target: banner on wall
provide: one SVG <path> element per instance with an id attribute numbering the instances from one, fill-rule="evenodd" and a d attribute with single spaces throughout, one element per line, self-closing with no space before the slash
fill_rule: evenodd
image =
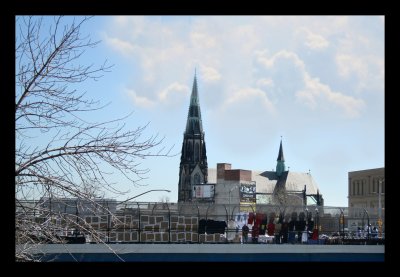
<path id="1" fill-rule="evenodd" d="M 240 186 L 240 192 L 239 190 L 240 198 L 240 212 L 245 212 L 249 213 L 250 212 L 254 212 L 256 209 L 256 182 L 252 182 L 250 183 L 241 183 Z"/>
<path id="2" fill-rule="evenodd" d="M 214 196 L 214 191 L 215 185 L 213 184 L 202 184 L 198 185 L 194 185 L 192 189 L 192 192 L 193 198 L 213 198 Z"/>
<path id="3" fill-rule="evenodd" d="M 255 204 L 256 202 L 256 183 L 254 182 L 250 183 L 241 183 L 240 186 L 240 204 Z"/>

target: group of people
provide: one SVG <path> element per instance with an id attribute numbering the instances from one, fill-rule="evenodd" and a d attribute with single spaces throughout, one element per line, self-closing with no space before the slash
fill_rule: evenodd
<path id="1" fill-rule="evenodd" d="M 266 234 L 270 237 L 273 236 L 276 244 L 285 243 L 305 243 L 309 239 L 318 240 L 318 229 L 314 227 L 314 222 L 310 214 L 306 220 L 304 213 L 300 213 L 297 219 L 297 212 L 293 212 L 290 218 L 285 218 L 283 214 L 279 215 L 279 217 L 271 216 L 269 221 L 266 221 L 266 215 L 262 214 L 252 215 L 250 214 L 248 224 L 244 224 L 242 228 L 242 243 L 248 243 L 250 231 L 249 225 L 253 224 L 251 231 L 252 242 L 257 244 L 260 234 L 260 230 L 264 229 Z"/>
<path id="2" fill-rule="evenodd" d="M 365 226 L 364 230 L 363 231 L 361 227 L 358 227 L 357 232 L 357 237 L 362 238 L 377 238 L 379 232 L 377 227 L 376 226 L 372 227 L 371 224 Z"/>

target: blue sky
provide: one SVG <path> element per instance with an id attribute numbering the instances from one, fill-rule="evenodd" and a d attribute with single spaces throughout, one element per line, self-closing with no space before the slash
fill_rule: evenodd
<path id="1" fill-rule="evenodd" d="M 197 68 L 199 94 L 206 142 L 209 167 L 216 167 L 216 163 L 223 162 L 231 163 L 234 169 L 268 170 L 275 169 L 281 135 L 286 164 L 292 171 L 311 172 L 328 206 L 347 206 L 347 172 L 384 166 L 384 17 L 372 16 L 281 16 L 254 16 L 248 17 L 226 16 L 172 16 L 93 17 L 83 28 L 83 33 L 91 35 L 92 39 L 102 41 L 98 47 L 89 51 L 83 58 L 83 62 L 101 63 L 106 59 L 114 65 L 112 71 L 96 82 L 88 81 L 80 88 L 88 91 L 88 96 L 111 104 L 100 113 L 93 114 L 97 120 L 121 117 L 133 111 L 133 115 L 126 120 L 127 127 L 131 128 L 151 122 L 145 134 L 158 134 L 165 137 L 164 144 L 167 148 L 175 144 L 172 152 L 179 155 L 172 157 L 151 158 L 142 161 L 142 166 L 150 169 L 147 179 L 142 181 L 140 186 L 131 186 L 125 178 L 118 181 L 122 189 L 131 189 L 121 200 L 152 189 L 170 189 L 172 193 L 154 192 L 138 197 L 137 201 L 157 201 L 165 195 L 173 202 L 177 202 L 177 194 L 180 153 L 195 68 Z"/>

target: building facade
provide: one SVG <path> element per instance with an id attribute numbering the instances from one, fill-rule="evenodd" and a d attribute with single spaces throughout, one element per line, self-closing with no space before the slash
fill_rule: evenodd
<path id="1" fill-rule="evenodd" d="M 277 160 L 276 171 L 261 171 L 237 169 L 232 169 L 231 164 L 225 163 L 221 163 L 217 164 L 217 169 L 208 169 L 209 183 L 215 183 L 215 204 L 242 205 L 268 204 L 286 206 L 301 206 L 312 205 L 323 206 L 323 198 L 319 191 L 318 185 L 312 176 L 310 172 L 297 172 L 286 170 L 283 152 L 282 142 L 281 140 Z M 314 203 L 306 200 L 311 198 L 315 200 Z"/>
<path id="2" fill-rule="evenodd" d="M 349 216 L 350 220 L 349 225 L 354 228 L 366 224 L 368 220 L 371 225 L 375 226 L 379 226 L 379 219 L 381 219 L 381 225 L 384 225 L 385 205 L 385 169 L 384 167 L 378 168 L 363 170 L 348 172 L 348 198 Z"/>

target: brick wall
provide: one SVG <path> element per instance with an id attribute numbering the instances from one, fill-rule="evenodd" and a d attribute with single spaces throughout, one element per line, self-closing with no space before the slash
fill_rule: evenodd
<path id="1" fill-rule="evenodd" d="M 247 170 L 235 169 L 237 170 L 225 170 L 225 180 L 234 181 L 251 181 L 251 171 Z"/>

